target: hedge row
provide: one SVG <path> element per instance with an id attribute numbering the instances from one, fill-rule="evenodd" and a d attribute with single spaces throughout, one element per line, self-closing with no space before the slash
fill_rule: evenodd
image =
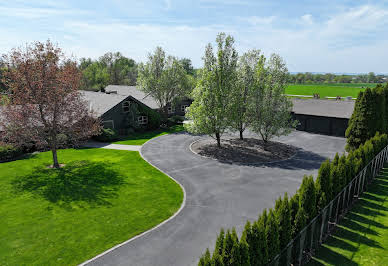
<path id="1" fill-rule="evenodd" d="M 3 162 L 12 160 L 20 156 L 23 152 L 21 148 L 17 148 L 9 144 L 1 143 L 0 141 L 0 162 Z"/>
<path id="2" fill-rule="evenodd" d="M 372 89 L 367 88 L 364 92 L 360 92 L 357 98 L 352 116 L 350 118 L 348 127 L 345 134 L 347 139 L 347 146 L 346 148 L 348 151 L 356 149 L 367 140 L 374 136 L 377 132 L 384 133 L 388 133 L 388 83 L 384 87 L 380 84 Z"/>
<path id="3" fill-rule="evenodd" d="M 287 193 L 276 201 L 275 208 L 268 211 L 264 210 L 257 220 L 252 223 L 248 221 L 245 226 L 244 230 L 240 239 L 239 239 L 234 228 L 225 232 L 223 228 L 217 238 L 215 248 L 213 254 L 207 249 L 205 253 L 200 259 L 198 265 L 203 266 L 217 265 L 230 266 L 265 265 L 272 261 L 276 256 L 320 211 L 323 207 L 333 199 L 382 149 L 388 145 L 388 138 L 386 134 L 380 135 L 378 132 L 374 137 L 359 146 L 359 148 L 341 156 L 337 153 L 332 161 L 328 160 L 322 163 L 315 181 L 312 176 L 304 176 L 302 183 L 296 193 L 289 199 Z"/>

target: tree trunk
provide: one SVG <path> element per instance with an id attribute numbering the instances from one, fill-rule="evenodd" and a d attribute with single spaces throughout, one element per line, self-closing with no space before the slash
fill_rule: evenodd
<path id="1" fill-rule="evenodd" d="M 268 140 L 264 139 L 263 138 L 264 150 L 267 151 L 268 151 L 267 146 L 268 148 Z"/>
<path id="2" fill-rule="evenodd" d="M 216 133 L 217 147 L 221 148 L 219 147 L 221 147 L 220 137 L 220 133 Z"/>
<path id="3" fill-rule="evenodd" d="M 56 148 L 52 148 L 53 164 L 53 168 L 58 168 L 56 169 L 60 168 L 58 161 L 57 155 L 57 151 Z"/>
<path id="4" fill-rule="evenodd" d="M 240 140 L 243 140 L 243 131 L 244 130 L 240 129 Z"/>

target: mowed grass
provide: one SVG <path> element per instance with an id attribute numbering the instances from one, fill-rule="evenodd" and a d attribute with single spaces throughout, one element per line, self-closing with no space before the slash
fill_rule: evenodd
<path id="1" fill-rule="evenodd" d="M 100 149 L 86 149 L 76 150 L 59 150 L 59 161 L 66 166 L 59 170 L 46 168 L 52 163 L 50 152 L 41 153 L 26 159 L 0 164 L 0 265 L 76 265 L 118 244 L 155 226 L 175 213 L 179 208 L 183 199 L 183 192 L 177 183 L 144 161 L 137 152 Z"/>
<path id="2" fill-rule="evenodd" d="M 313 85 L 301 84 L 295 85 L 293 84 L 288 86 L 285 91 L 286 94 L 301 95 L 312 95 L 316 93 L 320 94 L 321 98 L 328 97 L 334 97 L 338 96 L 345 97 L 350 96 L 356 98 L 360 91 L 365 91 L 366 87 L 373 88 L 378 84 L 366 83 L 351 84 L 345 83 L 341 84 L 321 84 Z"/>
<path id="3" fill-rule="evenodd" d="M 309 265 L 388 265 L 388 168 L 384 168 L 380 176 L 375 178 L 374 182 L 368 187 L 368 191 L 364 193 L 357 203 L 341 222 L 333 236 L 324 244 L 322 245 Z"/>
<path id="4" fill-rule="evenodd" d="M 121 138 L 121 140 L 113 142 L 114 144 L 135 145 L 141 145 L 153 138 L 160 136 L 179 132 L 184 131 L 184 126 L 182 125 L 175 125 L 165 130 L 161 129 L 153 131 L 135 133 Z"/>

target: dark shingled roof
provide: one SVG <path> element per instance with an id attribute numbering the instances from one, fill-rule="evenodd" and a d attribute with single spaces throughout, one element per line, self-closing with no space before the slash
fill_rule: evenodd
<path id="1" fill-rule="evenodd" d="M 153 109 L 157 109 L 158 105 L 156 101 L 150 96 L 148 96 L 138 88 L 134 86 L 110 85 L 105 88 L 105 93 L 101 92 L 87 91 L 83 91 L 81 92 L 84 98 L 89 104 L 89 108 L 95 112 L 99 116 L 101 116 L 115 106 L 125 99 L 130 96 L 141 102 L 149 107 Z"/>
<path id="2" fill-rule="evenodd" d="M 342 101 L 330 100 L 308 99 L 292 99 L 293 105 L 293 112 L 296 114 L 301 114 L 319 116 L 329 117 L 346 118 L 350 118 L 352 114 L 354 107 L 355 101 Z"/>
<path id="3" fill-rule="evenodd" d="M 152 97 L 148 95 L 135 86 L 115 85 L 110 85 L 105 88 L 105 92 L 110 92 L 115 91 L 119 95 L 131 96 L 149 107 L 153 109 L 157 109 L 160 107 L 159 106 L 156 100 Z"/>

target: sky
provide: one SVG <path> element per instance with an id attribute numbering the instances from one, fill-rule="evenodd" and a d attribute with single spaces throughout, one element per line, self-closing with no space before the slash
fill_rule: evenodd
<path id="1" fill-rule="evenodd" d="M 380 1 L 346 1 L 318 0 L 312 1 L 300 0 L 296 1 L 224 0 L 198 0 L 194 1 L 176 0 L 139 0 L 135 1 L 113 0 L 108 1 L 74 0 L 65 1 L 43 0 L 0 0 L 0 55 L 9 52 L 12 48 L 21 46 L 34 41 L 44 41 L 48 39 L 57 44 L 68 54 L 77 58 L 88 57 L 95 59 L 107 52 L 119 51 L 126 56 L 144 62 L 155 47 L 160 46 L 169 54 L 179 57 L 191 58 L 194 67 L 201 67 L 205 47 L 209 42 L 214 45 L 217 33 L 224 32 L 234 37 L 236 50 L 241 54 L 251 49 L 260 49 L 267 57 L 272 53 L 277 53 L 285 59 L 290 72 L 371 73 L 388 73 L 388 0 Z"/>

